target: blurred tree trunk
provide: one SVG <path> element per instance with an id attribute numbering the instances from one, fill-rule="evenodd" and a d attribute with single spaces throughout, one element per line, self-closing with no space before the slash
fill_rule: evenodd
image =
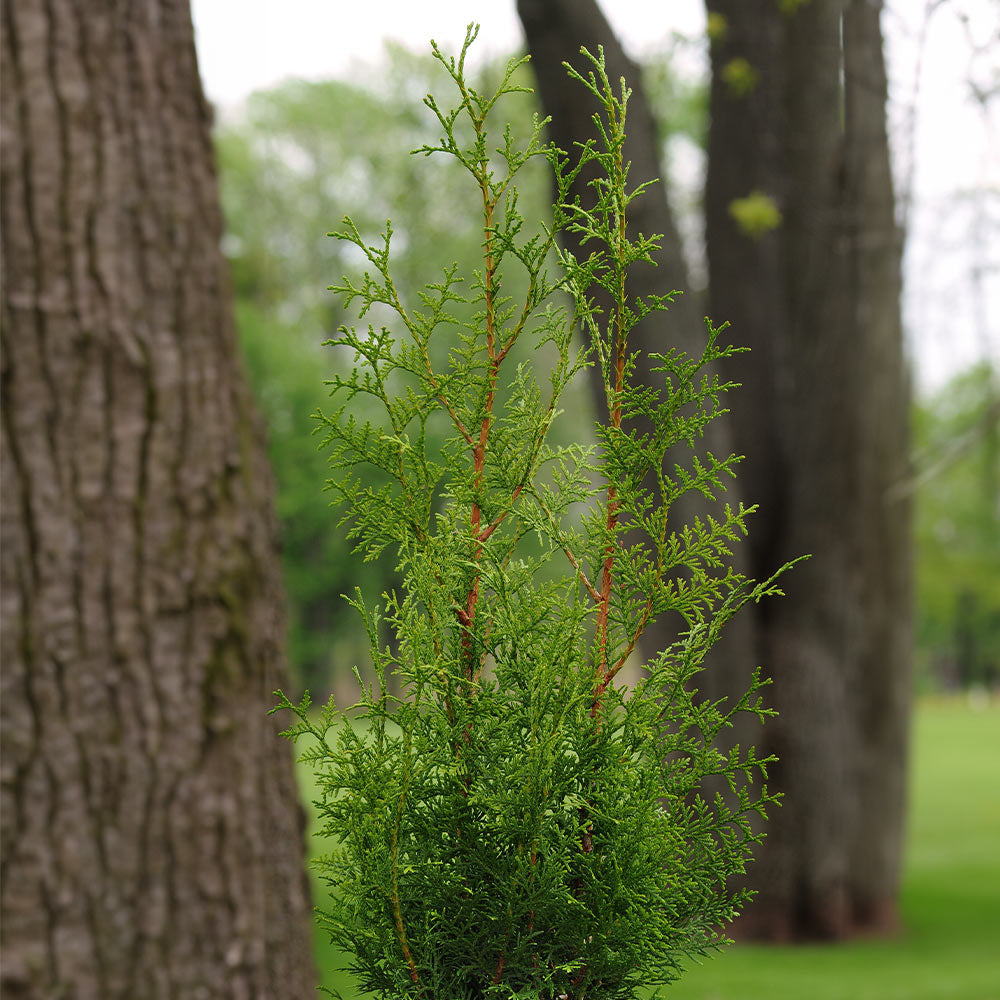
<path id="1" fill-rule="evenodd" d="M 2 93 L 3 326 L 2 331 L 2 595 L 3 633 L 2 874 L 3 996 L 89 1000 L 307 996 L 313 988 L 308 887 L 302 870 L 303 834 L 289 747 L 265 715 L 274 687 L 287 683 L 270 479 L 259 424 L 240 370 L 224 266 L 208 107 L 200 88 L 188 4 L 2 0 Z"/>
<path id="2" fill-rule="evenodd" d="M 899 309 L 901 237 L 895 222 L 885 125 L 886 88 L 877 3 L 813 0 L 784 13 L 776 0 L 721 0 L 708 4 L 714 33 L 706 212 L 712 317 L 734 322 L 733 341 L 751 346 L 734 376 L 745 385 L 731 400 L 737 419 L 715 426 L 709 450 L 744 454 L 739 491 L 759 506 L 740 567 L 760 579 L 803 552 L 814 556 L 785 581 L 789 597 L 743 611 L 700 685 L 710 698 L 741 691 L 752 664 L 762 662 L 775 679 L 772 700 L 783 716 L 765 728 L 764 747 L 783 757 L 774 777 L 786 794 L 785 807 L 771 815 L 768 838 L 748 879 L 761 893 L 735 930 L 744 935 L 780 940 L 848 935 L 893 927 L 900 871 L 909 683 L 910 573 L 908 504 L 891 490 L 906 477 L 908 390 L 903 360 Z M 561 67 L 563 59 L 579 67 L 579 46 L 605 46 L 609 77 L 625 76 L 634 90 L 630 103 L 630 180 L 635 184 L 661 173 L 656 132 L 636 67 L 628 61 L 593 0 L 518 0 L 545 112 L 553 117 L 553 140 L 567 150 L 592 134 L 589 103 Z M 680 245 L 661 184 L 636 203 L 635 230 L 665 233 L 658 269 L 638 269 L 632 293 L 646 294 L 688 285 Z M 641 328 L 638 347 L 660 351 L 666 341 L 692 353 L 702 343 L 700 318 L 687 296 L 654 328 Z M 783 215 L 776 229 L 762 225 L 752 236 L 737 224 L 729 206 L 755 192 L 769 196 Z M 746 728 L 735 738 L 760 744 L 759 732 Z"/>
<path id="3" fill-rule="evenodd" d="M 749 540 L 755 576 L 803 551 L 814 556 L 788 580 L 788 597 L 759 609 L 762 657 L 775 678 L 774 701 L 782 715 L 765 729 L 765 745 L 783 758 L 774 778 L 786 794 L 752 878 L 761 891 L 737 930 L 764 938 L 838 937 L 893 929 L 900 878 L 910 680 L 910 510 L 897 486 L 907 478 L 908 380 L 903 358 L 900 311 L 901 234 L 896 224 L 885 115 L 887 92 L 878 4 L 865 0 L 815 0 L 783 10 L 774 0 L 708 0 L 714 31 L 706 208 L 711 312 L 734 319 L 740 340 L 752 348 L 736 435 L 747 493 L 762 505 Z M 756 191 L 769 196 L 782 213 L 778 227 L 754 237 L 737 225 L 729 206 Z"/>

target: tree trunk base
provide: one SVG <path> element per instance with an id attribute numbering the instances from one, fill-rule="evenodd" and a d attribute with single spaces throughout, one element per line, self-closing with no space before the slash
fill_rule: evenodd
<path id="1" fill-rule="evenodd" d="M 844 894 L 832 893 L 825 899 L 800 907 L 774 902 L 752 903 L 743 914 L 727 928 L 727 932 L 735 941 L 780 944 L 830 943 L 851 940 L 889 938 L 899 933 L 901 924 L 896 900 L 884 898 L 850 902 Z"/>

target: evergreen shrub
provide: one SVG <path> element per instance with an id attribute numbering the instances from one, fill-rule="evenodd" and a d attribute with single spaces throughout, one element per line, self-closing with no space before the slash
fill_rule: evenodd
<path id="1" fill-rule="evenodd" d="M 656 389 L 634 385 L 629 333 L 648 314 L 666 311 L 672 296 L 630 297 L 625 275 L 638 262 L 652 264 L 657 236 L 627 236 L 626 210 L 646 185 L 629 189 L 623 153 L 628 88 L 607 79 L 603 53 L 582 51 L 588 70 L 566 70 L 599 105 L 595 138 L 571 156 L 544 141 L 541 119 L 524 142 L 491 124 L 522 60 L 512 60 L 495 94 L 478 93 L 466 76 L 466 55 L 478 29 L 471 25 L 458 61 L 432 48 L 459 93 L 452 110 L 426 98 L 442 129 L 441 142 L 415 152 L 453 157 L 468 173 L 483 231 L 481 268 L 468 281 L 449 265 L 415 302 L 402 302 L 392 279 L 391 225 L 370 244 L 348 217 L 336 237 L 357 248 L 370 269 L 332 288 L 373 320 L 366 328 L 342 327 L 330 343 L 355 359 L 352 369 L 329 382 L 339 408 L 321 417 L 348 533 L 367 559 L 392 550 L 404 583 L 375 606 L 359 592 L 351 599 L 369 636 L 375 676 L 347 711 L 278 699 L 297 719 L 286 735 L 302 740 L 320 789 L 317 805 L 330 852 L 319 864 L 332 890 L 319 918 L 335 944 L 349 954 L 359 988 L 389 998 L 544 998 L 548 1000 L 626 998 L 676 979 L 683 959 L 724 943 L 724 929 L 751 893 L 726 887 L 762 836 L 750 820 L 776 801 L 755 748 L 720 751 L 717 739 L 741 711 L 766 719 L 759 668 L 748 679 L 748 691 L 726 703 L 699 700 L 695 682 L 721 629 L 744 604 L 778 592 L 774 578 L 756 585 L 726 564 L 752 510 L 738 505 L 671 531 L 667 519 L 672 503 L 691 490 L 713 500 L 739 459 L 694 452 L 705 425 L 724 413 L 718 366 L 737 353 L 710 323 L 700 358 L 667 347 L 653 358 L 662 382 Z M 565 387 L 591 363 L 601 370 L 610 418 L 596 429 L 597 445 L 554 446 L 548 437 Z M 556 193 L 552 221 L 532 230 L 518 212 L 516 175 L 538 156 L 549 165 Z M 652 622 L 666 614 L 682 625 L 672 646 L 644 655 L 642 678 L 630 688 L 615 682 Z M 549 369 L 513 360 L 515 344 L 526 340 L 556 357 Z M 571 184 L 582 169 L 596 170 L 591 208 L 570 196 Z M 352 417 L 352 403 L 363 395 L 381 407 L 382 423 Z M 439 419 L 450 427 L 444 448 L 428 449 L 428 426 Z M 732 794 L 701 794 L 708 778 L 722 779 Z M 664 461 L 685 443 L 691 450 L 687 464 Z M 593 302 L 599 287 L 613 304 L 602 314 Z M 586 251 L 574 257 L 559 236 L 571 236 Z M 389 623 L 397 641 L 380 644 L 381 623 Z"/>

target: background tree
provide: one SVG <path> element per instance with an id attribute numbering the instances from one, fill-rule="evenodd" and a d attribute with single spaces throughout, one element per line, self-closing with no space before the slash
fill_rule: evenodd
<path id="1" fill-rule="evenodd" d="M 761 895 L 748 916 L 749 929 L 768 937 L 831 936 L 893 928 L 901 865 L 910 674 L 911 578 L 909 502 L 896 488 L 908 475 L 908 381 L 903 359 L 900 307 L 901 234 L 896 224 L 885 115 L 886 87 L 879 2 L 820 0 L 808 3 L 708 3 L 714 31 L 706 209 L 711 311 L 736 318 L 755 359 L 747 375 L 747 418 L 733 424 L 738 451 L 768 441 L 769 450 L 748 460 L 744 482 L 761 504 L 761 529 L 751 545 L 755 572 L 785 551 L 813 552 L 785 606 L 759 619 L 759 654 L 773 671 L 780 721 L 767 736 L 767 745 L 782 755 L 778 778 L 788 795 L 762 856 Z M 756 193 L 774 204 L 780 216 L 769 233 L 741 225 L 739 206 Z"/>
<path id="2" fill-rule="evenodd" d="M 306 996 L 312 988 L 308 889 L 301 871 L 303 843 L 290 754 L 265 715 L 274 688 L 286 682 L 271 481 L 259 424 L 238 364 L 226 271 L 219 249 L 221 223 L 209 132 L 211 115 L 200 89 L 188 5 L 152 0 L 136 5 L 4 0 L 2 56 L 3 359 L 2 363 L 3 633 L 2 988 L 5 997 L 133 998 Z"/>
<path id="3" fill-rule="evenodd" d="M 727 690 L 758 661 L 775 677 L 774 702 L 783 714 L 765 741 L 783 759 L 777 778 L 788 797 L 773 821 L 752 880 L 762 891 L 738 930 L 765 938 L 836 937 L 893 926 L 901 853 L 909 683 L 910 579 L 908 502 L 889 490 L 907 477 L 907 396 L 899 313 L 901 239 L 895 220 L 885 127 L 885 85 L 878 4 L 825 0 L 797 3 L 734 0 L 708 4 L 713 42 L 706 206 L 711 316 L 735 323 L 734 340 L 751 346 L 737 418 L 729 426 L 738 453 L 754 456 L 740 472 L 745 498 L 761 505 L 747 556 L 751 575 L 762 577 L 794 555 L 809 551 L 815 557 L 789 580 L 789 601 L 743 614 L 743 631 L 715 664 L 719 690 Z M 545 110 L 572 129 L 553 138 L 562 146 L 579 140 L 592 109 L 580 104 L 559 82 L 554 66 L 574 60 L 580 45 L 605 44 L 611 74 L 638 80 L 594 2 L 518 0 Z M 637 110 L 633 118 L 632 184 L 660 173 L 652 114 Z M 636 223 L 643 232 L 663 232 L 665 248 L 680 247 L 664 196 L 646 198 L 647 216 Z M 669 335 L 682 345 L 702 328 L 696 310 L 673 308 Z M 686 285 L 682 260 L 667 249 L 654 292 Z"/>

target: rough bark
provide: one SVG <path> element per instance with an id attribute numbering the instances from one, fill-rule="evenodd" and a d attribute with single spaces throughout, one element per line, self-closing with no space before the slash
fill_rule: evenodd
<path id="1" fill-rule="evenodd" d="M 709 12 L 724 17 L 725 31 L 712 46 L 711 118 L 706 203 L 711 312 L 735 319 L 739 338 L 753 348 L 745 374 L 746 418 L 734 424 L 737 449 L 748 456 L 742 474 L 749 495 L 762 504 L 750 542 L 755 576 L 804 551 L 814 556 L 788 580 L 788 597 L 760 609 L 757 625 L 762 658 L 776 679 L 772 696 L 782 715 L 766 729 L 765 746 L 783 758 L 774 776 L 786 794 L 751 879 L 761 892 L 736 932 L 769 939 L 832 938 L 892 929 L 900 875 L 909 677 L 909 510 L 891 487 L 906 477 L 907 380 L 903 360 L 899 306 L 901 237 L 897 230 L 885 129 L 886 90 L 878 6 L 864 0 L 814 0 L 786 14 L 771 0 L 709 0 Z M 756 189 L 772 196 L 782 212 L 782 224 L 764 237 L 741 234 L 727 208 Z M 737 95 L 726 82 L 725 66 L 745 58 L 758 76 L 749 94 Z"/>
<path id="2" fill-rule="evenodd" d="M 225 270 L 219 248 L 221 226 L 210 136 L 210 111 L 200 88 L 187 3 L 153 0 L 127 4 L 73 0 L 4 0 L 2 8 L 2 489 L 3 739 L 2 772 L 2 993 L 6 997 L 90 999 L 307 997 L 312 991 L 308 887 L 302 872 L 303 837 L 289 749 L 265 714 L 273 687 L 286 682 L 271 492 L 260 427 L 239 367 Z"/>

